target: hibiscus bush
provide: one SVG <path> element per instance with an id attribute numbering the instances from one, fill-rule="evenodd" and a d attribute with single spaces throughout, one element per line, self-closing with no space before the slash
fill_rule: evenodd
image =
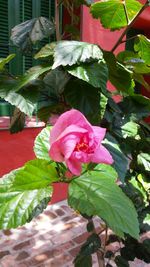
<path id="1" fill-rule="evenodd" d="M 150 240 L 139 241 L 140 234 L 149 230 L 150 220 L 150 174 L 149 138 L 150 128 L 145 119 L 150 113 L 150 100 L 141 94 L 141 84 L 149 91 L 150 87 L 145 78 L 150 72 L 150 40 L 145 36 L 141 34 L 132 37 L 133 45 L 133 51 L 123 51 L 116 55 L 114 50 L 123 42 L 128 42 L 124 38 L 138 17 L 149 5 L 149 0 L 142 4 L 135 0 L 102 0 L 97 2 L 90 0 L 74 0 L 73 7 L 78 7 L 82 4 L 88 5 L 93 17 L 101 20 L 103 27 L 114 31 L 125 28 L 111 51 L 106 51 L 97 45 L 78 41 L 78 36 L 76 28 L 78 20 L 75 14 L 71 24 L 64 30 L 70 33 L 70 37 L 77 40 L 60 40 L 59 19 L 59 5 L 64 5 L 70 11 L 69 7 L 73 2 L 69 0 L 56 1 L 56 24 L 45 19 L 40 18 L 25 22 L 15 27 L 12 32 L 11 41 L 20 48 L 24 54 L 29 53 L 35 43 L 56 30 L 57 41 L 49 43 L 36 53 L 34 57 L 40 64 L 29 69 L 23 76 L 15 77 L 9 74 L 5 66 L 15 55 L 11 55 L 0 61 L 0 96 L 16 107 L 13 116 L 10 127 L 12 133 L 22 130 L 24 125 L 25 115 L 31 116 L 36 110 L 38 118 L 45 122 L 46 126 L 36 138 L 34 148 L 36 158 L 26 163 L 23 167 L 5 175 L 0 181 L 0 229 L 6 229 L 15 228 L 26 223 L 43 211 L 49 202 L 53 193 L 53 184 L 61 182 L 68 184 L 68 205 L 87 219 L 87 230 L 91 236 L 86 240 L 74 261 L 75 267 L 92 266 L 92 254 L 97 253 L 99 267 L 110 267 L 112 258 L 118 267 L 129 266 L 129 261 L 139 258 L 148 263 L 150 262 Z M 121 243 L 119 253 L 106 251 L 105 246 L 116 240 Z M 101 232 L 97 232 L 94 225 L 94 215 L 102 218 Z M 113 94 L 107 90 L 107 81 L 112 83 L 116 90 Z M 50 118 L 53 114 L 58 118 L 54 126 L 50 126 Z M 114 100 L 114 95 L 120 95 L 120 100 L 117 104 Z M 100 234 L 105 231 L 106 238 L 103 243 Z M 114 232 L 111 236 L 107 237 L 108 227 Z"/>

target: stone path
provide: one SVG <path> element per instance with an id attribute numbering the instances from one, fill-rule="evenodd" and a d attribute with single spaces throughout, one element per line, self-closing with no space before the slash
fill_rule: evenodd
<path id="1" fill-rule="evenodd" d="M 48 206 L 44 213 L 40 215 L 35 219 L 31 222 L 22 227 L 17 229 L 11 230 L 0 231 L 0 267 L 68 267 L 73 267 L 72 260 L 79 250 L 81 245 L 87 237 L 88 235 L 86 232 L 86 220 L 85 220 L 68 207 L 65 201 L 63 201 L 51 206 Z M 135 267 L 150 267 L 150 264 L 145 264 L 137 260 L 136 262 L 131 264 L 130 266 Z M 100 220 L 96 217 L 95 222 L 97 230 L 99 231 Z M 116 241 L 113 245 L 113 249 L 118 249 L 119 244 Z M 94 267 L 98 267 L 97 263 L 94 263 Z M 95 255 L 94 260 L 95 262 Z"/>

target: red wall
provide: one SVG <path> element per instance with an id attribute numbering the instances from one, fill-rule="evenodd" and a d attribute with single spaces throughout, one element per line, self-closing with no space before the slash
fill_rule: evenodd
<path id="1" fill-rule="evenodd" d="M 8 130 L 1 130 L 0 133 L 0 177 L 14 169 L 21 167 L 28 161 L 34 159 L 35 157 L 33 150 L 34 141 L 36 137 L 41 130 L 43 128 L 28 128 L 19 133 L 11 135 Z M 51 203 L 53 203 L 66 199 L 67 195 L 67 189 L 68 185 L 60 183 L 58 184 L 54 184 L 54 192 Z"/>
<path id="2" fill-rule="evenodd" d="M 92 16 L 89 11 L 89 8 L 84 6 L 83 8 L 82 6 L 82 11 L 81 32 L 81 37 L 82 41 L 88 42 L 100 45 L 100 47 L 106 50 L 111 50 L 123 31 L 125 29 L 123 29 L 119 31 L 111 32 L 110 30 L 106 29 L 103 28 L 99 20 L 95 19 L 92 18 Z M 143 29 L 147 37 L 150 37 L 150 7 L 148 7 L 140 16 L 137 20 L 134 25 L 134 27 L 139 29 Z M 125 45 L 124 43 L 120 45 L 119 45 L 117 49 L 115 51 L 116 54 L 121 51 L 125 49 Z M 142 90 L 143 94 L 149 97 L 150 97 L 150 93 L 149 93 L 143 88 Z M 112 91 L 114 88 L 109 82 L 108 85 L 108 89 Z M 144 4 L 147 0 L 140 0 L 140 2 Z M 150 77 L 146 77 L 148 83 L 149 82 L 150 84 Z M 120 97 L 115 97 L 115 100 L 118 101 L 120 100 Z M 96 3 L 99 0 L 95 0 Z"/>

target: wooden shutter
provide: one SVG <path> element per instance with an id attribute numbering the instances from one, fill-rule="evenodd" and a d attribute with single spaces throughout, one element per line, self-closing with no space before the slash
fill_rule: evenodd
<path id="1" fill-rule="evenodd" d="M 8 1 L 4 0 L 0 0 L 0 57 L 5 58 L 9 53 L 9 42 L 8 25 Z"/>
<path id="2" fill-rule="evenodd" d="M 0 0 L 0 57 L 6 57 L 10 53 L 15 53 L 16 57 L 10 62 L 9 67 L 10 72 L 15 75 L 20 75 L 24 73 L 24 72 L 35 64 L 36 64 L 32 54 L 27 56 L 22 56 L 21 52 L 14 46 L 9 41 L 11 33 L 11 29 L 16 25 L 24 21 L 31 19 L 35 17 L 43 16 L 54 20 L 54 12 L 55 14 L 54 6 L 55 8 L 54 0 Z M 43 40 L 37 45 L 35 45 L 33 53 L 37 51 L 44 45 L 50 41 L 54 41 L 54 36 Z"/>

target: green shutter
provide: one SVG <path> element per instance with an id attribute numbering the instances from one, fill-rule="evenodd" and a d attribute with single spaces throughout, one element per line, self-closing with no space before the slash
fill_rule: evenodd
<path id="1" fill-rule="evenodd" d="M 32 0 L 21 0 L 20 3 L 20 10 L 21 18 L 21 22 L 25 22 L 24 21 L 32 19 L 33 15 L 32 14 L 33 9 L 32 8 Z M 32 59 L 32 54 L 30 54 L 26 56 L 23 56 L 22 61 L 23 59 L 23 73 L 30 68 L 31 68 L 33 64 Z"/>
<path id="2" fill-rule="evenodd" d="M 9 69 L 12 74 L 16 75 L 20 75 L 24 73 L 24 72 L 35 64 L 35 60 L 33 60 L 33 56 L 32 54 L 27 56 L 22 56 L 22 55 L 18 48 L 12 45 L 9 40 L 11 33 L 11 29 L 16 25 L 24 21 L 29 20 L 35 17 L 43 16 L 51 19 L 55 19 L 54 18 L 55 9 L 54 11 L 55 5 L 54 0 L 0 0 L 0 57 L 6 57 L 10 53 L 15 53 L 16 55 L 15 59 L 9 64 Z M 50 41 L 54 41 L 54 35 L 50 38 L 46 38 L 37 45 L 33 46 L 33 54 L 40 49 L 44 45 Z"/>
<path id="3" fill-rule="evenodd" d="M 5 0 L 0 0 L 0 57 L 6 58 L 9 53 L 9 43 L 8 26 L 8 2 Z"/>

